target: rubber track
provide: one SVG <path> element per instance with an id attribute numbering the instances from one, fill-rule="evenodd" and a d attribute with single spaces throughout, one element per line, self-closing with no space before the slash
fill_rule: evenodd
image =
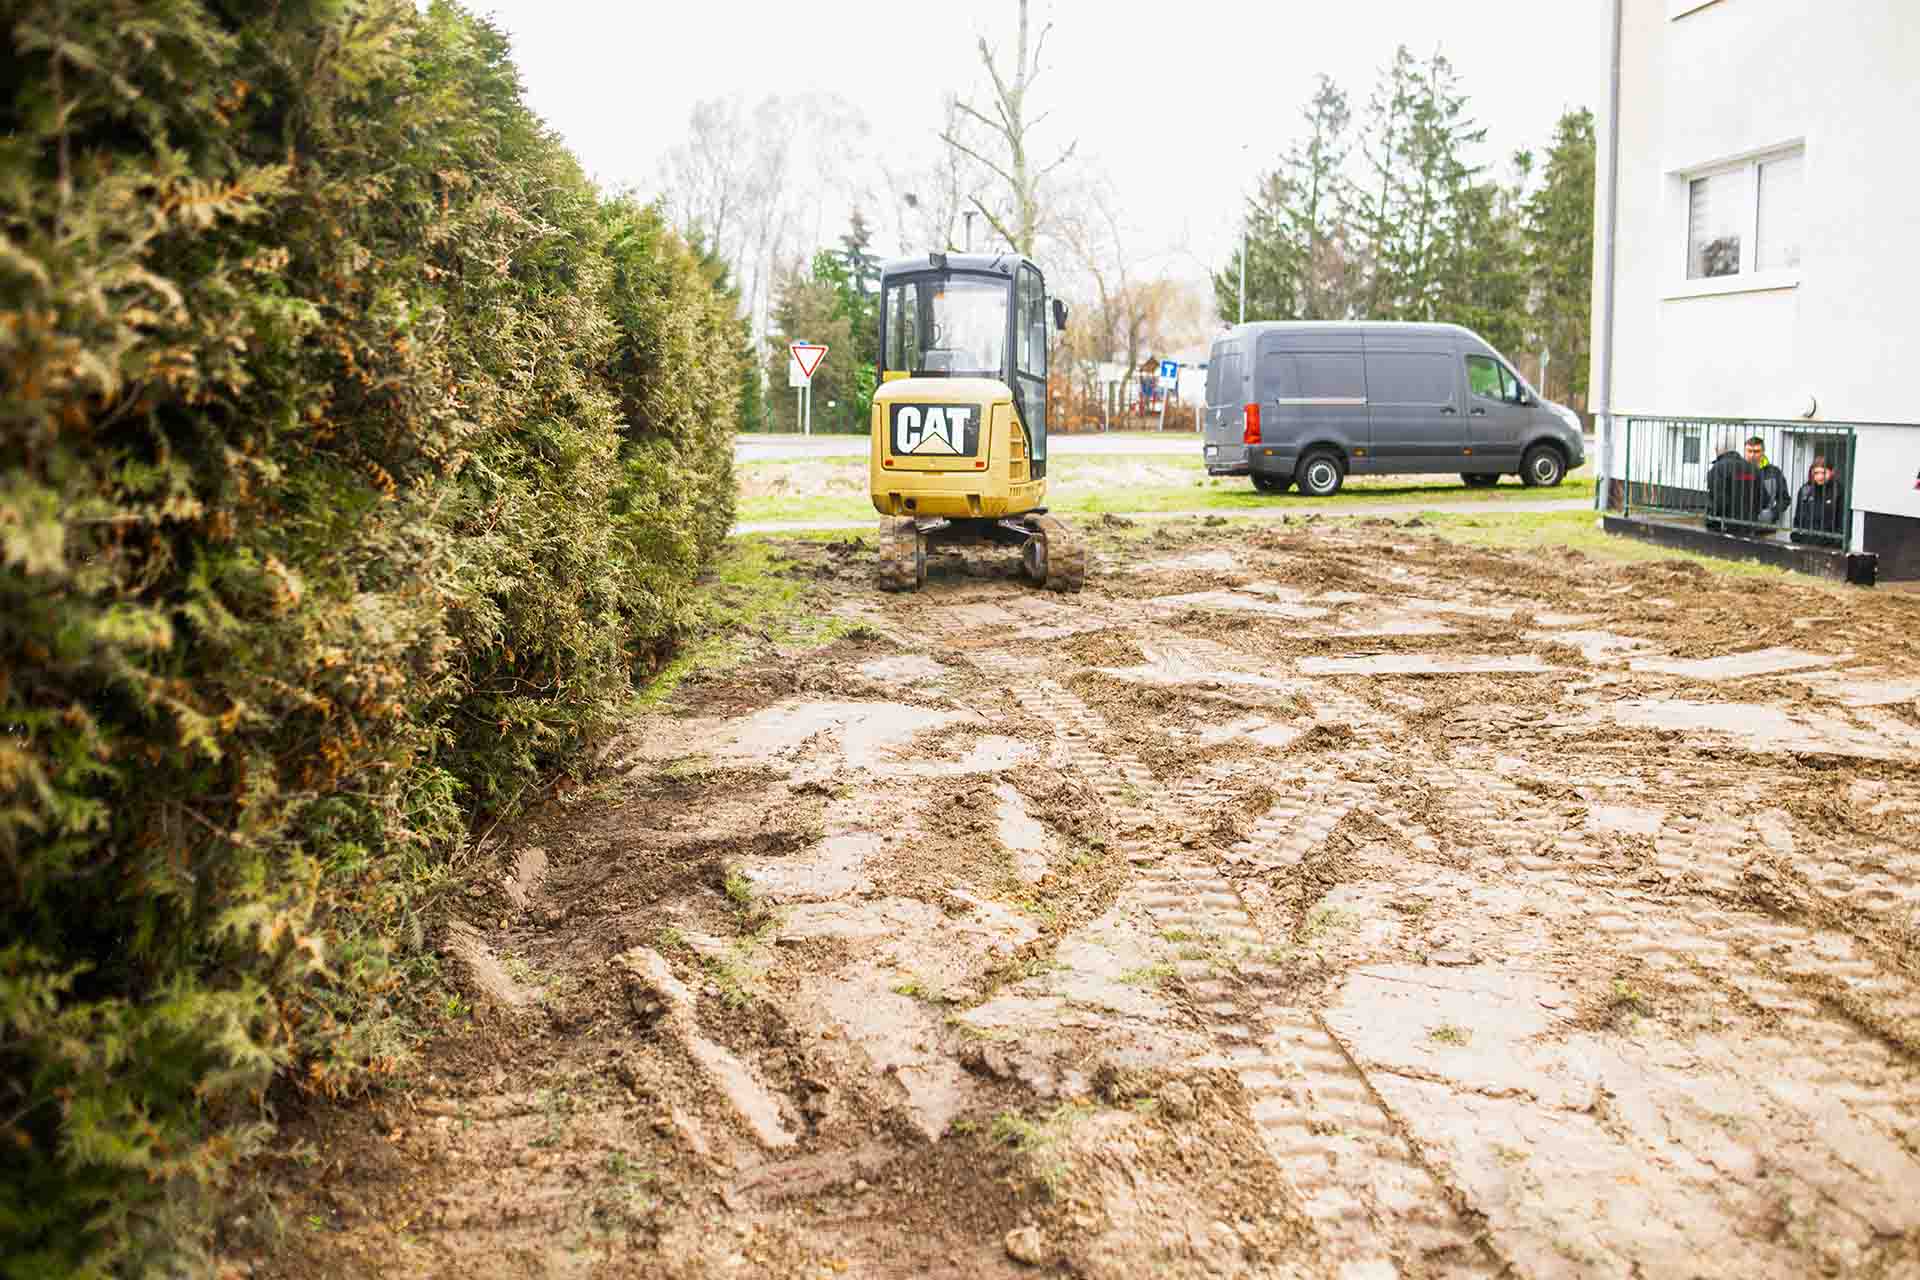
<path id="1" fill-rule="evenodd" d="M 1077 592 L 1083 588 L 1086 576 L 1087 560 L 1086 547 L 1067 525 L 1052 515 L 1041 515 L 1030 523 L 1040 531 L 1045 541 L 1047 560 L 1046 588 L 1054 591 Z"/>
<path id="2" fill-rule="evenodd" d="M 919 536 L 915 521 L 909 518 L 889 518 L 880 520 L 876 572 L 876 584 L 881 591 L 913 591 L 920 585 L 917 567 Z"/>

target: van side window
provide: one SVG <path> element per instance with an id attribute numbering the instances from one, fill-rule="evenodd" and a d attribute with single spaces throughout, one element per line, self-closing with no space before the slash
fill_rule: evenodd
<path id="1" fill-rule="evenodd" d="M 1266 352 L 1260 356 L 1257 394 L 1261 400 L 1289 400 L 1303 397 L 1297 358 L 1292 353 Z"/>
<path id="2" fill-rule="evenodd" d="M 1303 352 L 1297 358 L 1300 380 L 1300 397 L 1312 400 L 1342 400 L 1362 402 L 1367 398 L 1367 384 L 1361 355 Z"/>
<path id="3" fill-rule="evenodd" d="M 1502 399 L 1501 387 L 1503 371 L 1496 361 L 1488 357 L 1469 354 L 1466 359 L 1469 387 L 1474 396 L 1494 400 Z"/>
<path id="4" fill-rule="evenodd" d="M 1521 395 L 1519 384 L 1514 374 L 1498 361 L 1486 356 L 1466 355 L 1469 386 L 1472 394 L 1483 398 L 1510 403 L 1520 403 Z"/>
<path id="5" fill-rule="evenodd" d="M 1441 405 L 1454 403 L 1455 395 L 1451 361 L 1446 355 L 1408 352 L 1369 352 L 1368 357 L 1368 392 L 1371 403 L 1409 405 Z"/>

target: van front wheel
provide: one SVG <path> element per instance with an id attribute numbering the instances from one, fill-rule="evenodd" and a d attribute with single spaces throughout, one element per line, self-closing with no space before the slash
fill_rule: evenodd
<path id="1" fill-rule="evenodd" d="M 1338 492 L 1344 479 L 1344 472 L 1338 456 L 1328 451 L 1315 451 L 1302 460 L 1297 468 L 1295 477 L 1303 494 L 1315 497 L 1328 497 Z"/>
<path id="2" fill-rule="evenodd" d="M 1293 482 L 1291 477 L 1254 474 L 1252 478 L 1253 487 L 1261 493 L 1274 494 L 1281 494 L 1286 492 Z"/>
<path id="3" fill-rule="evenodd" d="M 1537 445 L 1527 451 L 1522 460 L 1521 475 L 1524 483 L 1531 487 L 1554 487 L 1561 483 L 1565 473 L 1565 461 L 1559 451 L 1550 445 Z"/>

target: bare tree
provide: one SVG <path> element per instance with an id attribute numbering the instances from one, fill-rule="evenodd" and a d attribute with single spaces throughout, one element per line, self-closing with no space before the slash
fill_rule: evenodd
<path id="1" fill-rule="evenodd" d="M 1010 203 L 997 211 L 971 192 L 968 199 L 998 235 L 1017 252 L 1031 256 L 1048 217 L 1040 191 L 1045 178 L 1070 159 L 1078 143 L 1069 143 L 1061 155 L 1049 164 L 1035 168 L 1029 154 L 1029 134 L 1045 120 L 1046 114 L 1027 119 L 1027 96 L 1041 72 L 1040 57 L 1051 23 L 1029 45 L 1029 0 L 1018 0 L 1017 44 L 1011 77 L 1002 74 L 993 51 L 983 36 L 978 49 L 992 85 L 991 116 L 967 102 L 958 102 L 958 111 L 985 128 L 991 141 L 985 146 L 973 145 L 951 126 L 941 134 L 942 141 L 992 172 L 1004 185 Z M 988 151 L 1004 153 L 989 158 Z"/>
<path id="2" fill-rule="evenodd" d="M 934 161 L 912 169 L 885 168 L 885 181 L 891 195 L 898 241 L 908 252 L 959 249 L 958 229 L 977 166 L 958 150 L 951 146 L 942 148 Z M 981 146 L 978 127 L 963 113 L 956 97 L 948 93 L 943 100 L 945 119 L 941 135 L 959 137 L 975 150 Z"/>
<path id="3" fill-rule="evenodd" d="M 701 242 L 719 258 L 731 262 L 729 251 L 739 256 L 733 233 L 740 230 L 750 199 L 750 128 L 740 96 L 699 100 L 691 110 L 687 140 L 667 153 L 663 191 L 668 216 L 685 237 Z"/>

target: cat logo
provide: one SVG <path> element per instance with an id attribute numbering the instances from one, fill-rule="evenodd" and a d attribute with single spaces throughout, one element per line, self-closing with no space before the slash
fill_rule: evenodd
<path id="1" fill-rule="evenodd" d="M 977 452 L 979 409 L 973 406 L 901 404 L 893 407 L 893 451 L 897 454 L 971 456 Z"/>

